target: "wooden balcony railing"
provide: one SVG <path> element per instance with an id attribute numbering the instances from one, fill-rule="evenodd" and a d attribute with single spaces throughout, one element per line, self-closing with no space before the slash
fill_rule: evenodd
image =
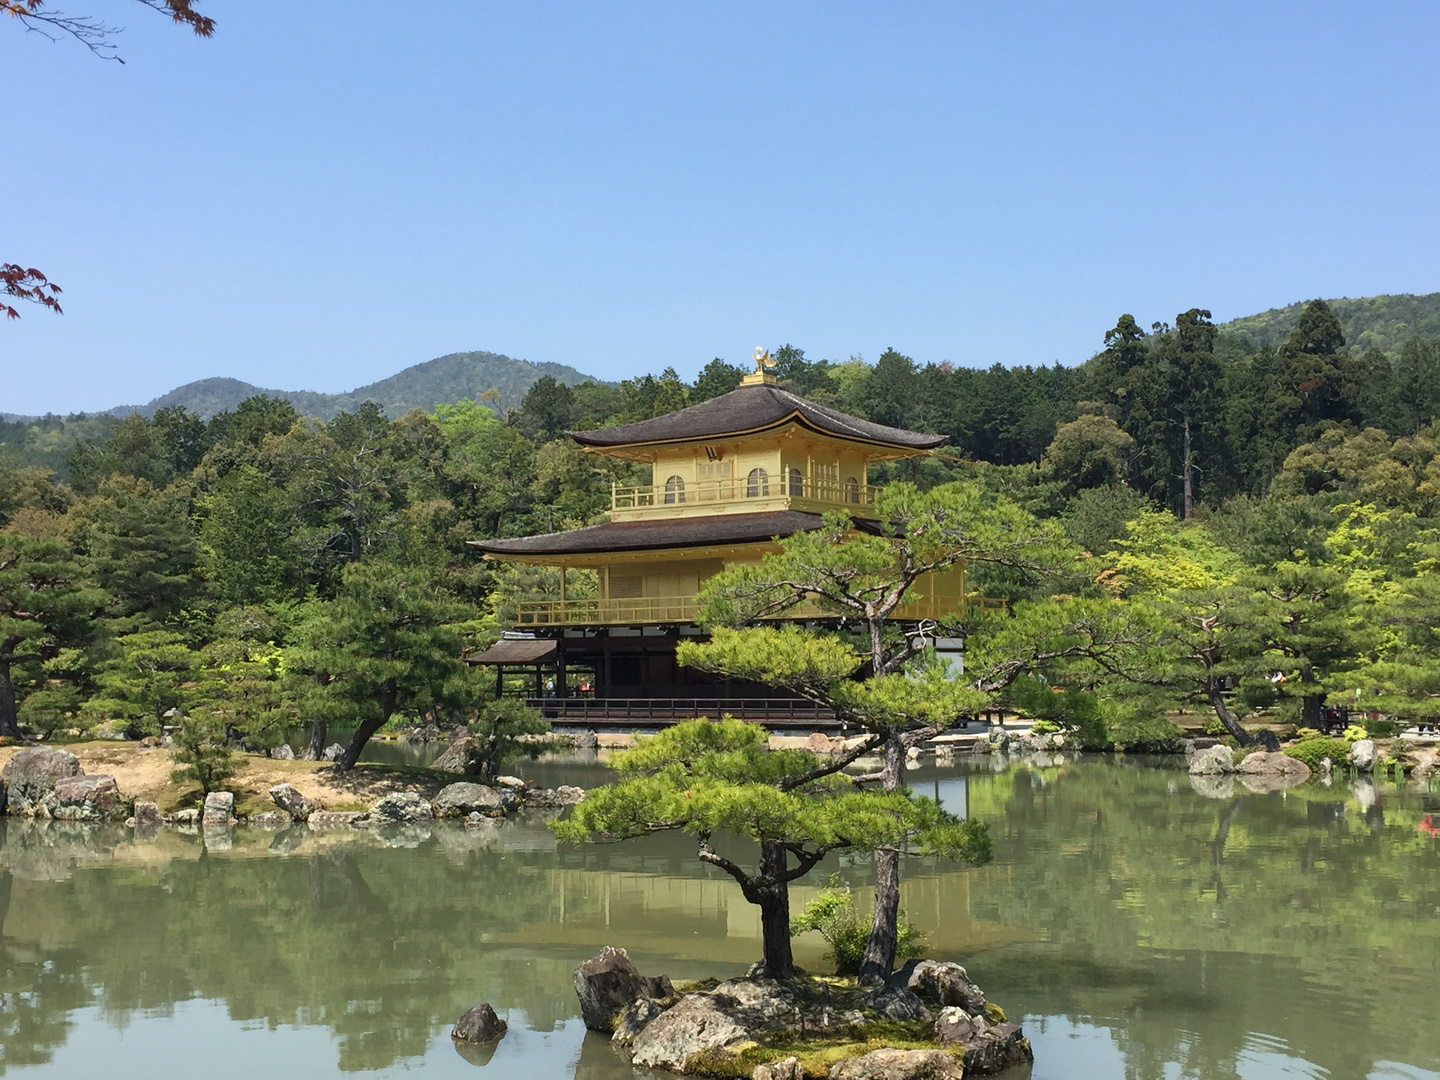
<path id="1" fill-rule="evenodd" d="M 689 481 L 683 483 L 628 486 L 612 485 L 612 510 L 629 510 L 658 507 L 724 504 L 741 504 L 758 500 L 799 499 L 840 507 L 873 506 L 878 488 L 864 483 L 848 484 L 844 482 L 820 481 L 809 478 L 771 474 L 762 479 L 745 476 L 721 480 Z"/>

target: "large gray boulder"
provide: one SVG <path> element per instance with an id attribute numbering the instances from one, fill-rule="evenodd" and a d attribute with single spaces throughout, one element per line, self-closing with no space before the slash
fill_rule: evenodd
<path id="1" fill-rule="evenodd" d="M 993 1022 L 985 1009 L 969 1015 L 959 1005 L 943 1008 L 935 1023 L 935 1034 L 943 1046 L 963 1048 L 966 1073 L 972 1075 L 988 1075 L 1016 1066 L 1033 1062 L 1033 1051 L 1018 1025 L 1006 1022 Z"/>
<path id="2" fill-rule="evenodd" d="M 1350 764 L 1359 772 L 1366 773 L 1373 772 L 1377 758 L 1375 741 L 1368 739 L 1361 739 L 1352 744 L 1350 751 Z"/>
<path id="3" fill-rule="evenodd" d="M 1288 778 L 1299 784 L 1310 777 L 1310 771 L 1304 762 L 1280 752 L 1270 752 L 1258 751 L 1249 754 L 1236 765 L 1236 773 L 1243 776 L 1247 775 L 1272 776 Z"/>
<path id="4" fill-rule="evenodd" d="M 610 1036 L 621 1013 L 639 998 L 669 998 L 675 993 L 669 979 L 666 975 L 648 977 L 642 976 L 624 949 L 606 946 L 600 953 L 576 967 L 574 973 L 574 985 L 585 1025 L 591 1029 Z"/>
<path id="5" fill-rule="evenodd" d="M 149 801 L 136 801 L 132 812 L 137 828 L 157 828 L 164 823 L 163 816 L 157 803 Z"/>
<path id="6" fill-rule="evenodd" d="M 471 735 L 463 735 L 455 740 L 438 756 L 430 764 L 430 769 L 460 775 L 473 775 L 479 771 L 479 747 L 477 742 Z"/>
<path id="7" fill-rule="evenodd" d="M 561 785 L 554 790 L 561 806 L 575 805 L 583 801 L 586 793 L 582 788 L 569 785 Z"/>
<path id="8" fill-rule="evenodd" d="M 623 1048 L 631 1046 L 640 1033 L 649 1023 L 657 1018 L 665 1011 L 665 1007 L 661 1002 L 651 998 L 639 998 L 621 1012 L 611 1038 L 612 1045 Z"/>
<path id="9" fill-rule="evenodd" d="M 236 824 L 234 811 L 235 801 L 234 794 L 227 791 L 212 791 L 205 797 L 202 824 L 207 827 L 224 827 Z"/>
<path id="10" fill-rule="evenodd" d="M 313 803 L 289 783 L 281 783 L 268 788 L 271 798 L 279 809 L 289 814 L 294 821 L 307 821 L 315 808 Z"/>
<path id="11" fill-rule="evenodd" d="M 3 783 L 7 813 L 18 816 L 30 816 L 43 815 L 45 799 L 53 789 L 57 781 L 83 775 L 78 758 L 68 751 L 44 747 L 24 748 L 13 755 L 0 772 L 0 779 Z"/>
<path id="12" fill-rule="evenodd" d="M 1258 793 L 1266 793 L 1283 790 L 1305 781 L 1310 778 L 1310 770 L 1303 762 L 1279 752 L 1260 752 L 1251 752 L 1237 765 L 1236 774 L 1246 789 Z"/>
<path id="13" fill-rule="evenodd" d="M 471 782 L 457 782 L 442 788 L 431 802 L 434 816 L 438 818 L 464 817 L 476 812 L 488 817 L 503 816 L 500 794 L 489 786 Z"/>
<path id="14" fill-rule="evenodd" d="M 77 776 L 58 780 L 43 802 L 49 817 L 64 821 L 109 822 L 126 820 L 132 812 L 132 803 L 123 798 L 113 777 L 101 773 L 89 776 Z"/>
<path id="15" fill-rule="evenodd" d="M 862 1056 L 837 1062 L 829 1071 L 829 1080 L 962 1080 L 965 1071 L 959 1058 L 946 1050 L 904 1050 L 885 1048 L 872 1051 Z"/>
<path id="16" fill-rule="evenodd" d="M 506 1033 L 508 1026 L 506 1022 L 498 1017 L 492 1007 L 487 1003 L 482 1002 L 474 1006 L 463 1015 L 451 1031 L 451 1038 L 468 1042 L 481 1043 L 497 1040 Z"/>
<path id="17" fill-rule="evenodd" d="M 1235 769 L 1233 751 L 1223 743 L 1196 752 L 1190 760 L 1189 771 L 1190 775 L 1219 775 L 1233 773 Z"/>
<path id="18" fill-rule="evenodd" d="M 908 989 L 938 1006 L 960 1006 L 970 1013 L 983 1011 L 985 1004 L 984 992 L 970 980 L 964 967 L 957 963 L 920 960 L 905 964 L 891 981 Z"/>
<path id="19" fill-rule="evenodd" d="M 711 991 L 688 994 L 645 1027 L 633 1044 L 632 1064 L 683 1072 L 694 1055 L 715 1056 L 733 1052 L 759 1034 L 781 1030 L 793 1023 L 797 1004 L 784 985 L 774 980 L 744 978 L 720 983 Z"/>
<path id="20" fill-rule="evenodd" d="M 377 825 L 391 825 L 419 823 L 432 821 L 435 817 L 431 804 L 421 796 L 413 792 L 398 792 L 384 796 L 373 805 L 369 813 L 371 823 Z"/>
<path id="21" fill-rule="evenodd" d="M 886 985 L 877 988 L 869 993 L 866 998 L 866 1005 L 880 1015 L 891 1020 L 901 1022 L 930 1019 L 932 1015 L 918 996 L 908 989 Z"/>

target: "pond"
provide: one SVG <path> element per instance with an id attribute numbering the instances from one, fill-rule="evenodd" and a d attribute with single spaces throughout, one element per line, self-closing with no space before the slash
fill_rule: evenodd
<path id="1" fill-rule="evenodd" d="M 700 864 L 684 838 L 663 836 L 611 847 L 558 850 L 542 819 L 532 817 L 477 831 L 449 827 L 395 836 L 239 830 L 227 851 L 169 829 L 146 841 L 127 833 L 6 820 L 0 849 L 0 1071 L 28 1078 L 122 1077 L 393 1076 L 606 1080 L 635 1075 L 601 1039 L 583 1032 L 571 983 L 572 967 L 607 943 L 626 946 L 643 970 L 681 977 L 739 974 L 759 953 L 757 917 L 730 881 Z M 960 959 L 991 998 L 1022 1020 L 1035 1048 L 1034 1080 L 1126 1080 L 1440 1077 L 1440 795 L 1410 786 L 1309 786 L 1286 793 L 1196 792 L 1176 762 L 1088 758 L 1045 767 L 1019 763 L 922 767 L 908 775 L 916 788 L 991 824 L 996 861 L 966 872 L 916 858 L 908 864 L 903 903 L 937 957 Z M 510 1032 L 486 1063 L 460 1056 L 447 1034 L 453 1020 L 479 999 L 509 1018 Z M 548 784 L 601 779 L 596 764 L 536 761 L 518 767 Z M 801 903 L 829 873 L 862 888 L 871 872 L 864 859 L 835 860 L 796 894 Z M 799 963 L 823 971 L 819 944 L 797 939 Z"/>

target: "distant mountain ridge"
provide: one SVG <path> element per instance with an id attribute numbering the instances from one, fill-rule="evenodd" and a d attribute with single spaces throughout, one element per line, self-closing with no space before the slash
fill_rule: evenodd
<path id="1" fill-rule="evenodd" d="M 429 411 L 439 404 L 478 398 L 492 388 L 499 393 L 501 410 L 518 406 L 528 388 L 546 374 L 567 385 L 597 380 L 565 364 L 535 363 L 485 351 L 452 353 L 405 369 L 389 377 L 342 394 L 268 389 L 229 377 L 206 378 L 183 385 L 141 406 L 122 406 L 106 410 L 110 415 L 125 416 L 135 412 L 150 418 L 161 408 L 182 406 L 208 420 L 218 413 L 235 408 L 248 397 L 258 395 L 287 400 L 302 414 L 325 420 L 357 409 L 367 401 L 376 401 L 393 420 L 416 407 Z M 0 413 L 7 421 L 35 419 Z"/>

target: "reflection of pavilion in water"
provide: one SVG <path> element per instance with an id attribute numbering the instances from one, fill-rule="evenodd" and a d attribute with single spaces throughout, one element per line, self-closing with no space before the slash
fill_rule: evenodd
<path id="1" fill-rule="evenodd" d="M 883 426 L 810 402 L 785 391 L 761 368 L 728 394 L 671 414 L 629 425 L 570 434 L 586 451 L 646 464 L 652 473 L 650 485 L 613 488 L 609 522 L 578 529 L 524 538 L 472 542 L 488 557 L 548 568 L 555 574 L 555 594 L 516 603 L 508 636 L 469 662 L 496 667 L 496 691 L 533 695 L 553 722 L 632 727 L 721 712 L 779 727 L 815 728 L 833 725 L 833 716 L 806 702 L 754 684 L 717 679 L 676 665 L 675 650 L 680 640 L 704 636 L 696 623 L 698 593 L 707 579 L 724 568 L 757 561 L 778 548 L 776 540 L 819 527 L 827 511 L 845 511 L 858 531 L 878 532 L 869 468 L 875 464 L 929 454 L 945 438 Z M 951 615 L 964 601 L 963 566 L 920 582 L 913 600 L 897 612 L 897 621 L 910 624 Z M 816 607 L 788 612 L 790 619 L 833 621 Z"/>

